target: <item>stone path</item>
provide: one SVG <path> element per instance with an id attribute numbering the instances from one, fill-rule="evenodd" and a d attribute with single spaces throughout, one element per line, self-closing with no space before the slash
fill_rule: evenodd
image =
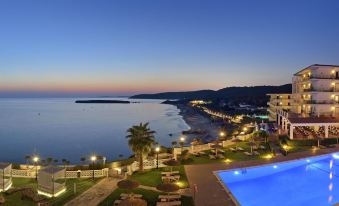
<path id="1" fill-rule="evenodd" d="M 64 205 L 66 206 L 95 206 L 99 204 L 101 202 L 117 188 L 117 182 L 120 180 L 113 178 L 108 177 L 110 178 L 105 178 L 89 189 L 74 199 L 69 202 Z"/>
<path id="2" fill-rule="evenodd" d="M 229 164 L 223 163 L 215 163 L 200 165 L 185 165 L 185 169 L 188 180 L 192 191 L 195 184 L 197 185 L 198 191 L 194 198 L 195 202 L 195 206 L 232 206 L 236 205 L 232 200 L 230 195 L 226 192 L 224 188 L 213 173 L 214 171 L 223 170 L 246 167 L 266 164 L 285 161 L 298 159 L 313 156 L 319 155 L 326 154 L 339 151 L 339 147 L 319 150 L 315 151 L 310 151 L 291 153 L 287 156 L 280 155 L 270 160 L 258 160 L 244 161 L 234 162 Z"/>

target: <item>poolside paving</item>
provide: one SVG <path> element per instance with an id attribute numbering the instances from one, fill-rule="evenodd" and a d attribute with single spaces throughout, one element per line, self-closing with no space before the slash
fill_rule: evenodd
<path id="1" fill-rule="evenodd" d="M 105 178 L 86 191 L 69 202 L 64 205 L 67 206 L 95 206 L 99 204 L 101 202 L 117 188 L 117 182 L 120 180 L 115 178 L 107 177 L 109 178 Z"/>
<path id="2" fill-rule="evenodd" d="M 263 159 L 246 161 L 233 162 L 229 164 L 225 163 L 215 163 L 199 165 L 185 165 L 185 169 L 188 180 L 192 191 L 194 190 L 194 185 L 197 184 L 197 192 L 194 198 L 195 206 L 233 206 L 237 205 L 232 201 L 230 194 L 229 196 L 226 191 L 222 185 L 215 176 L 213 172 L 215 171 L 247 167 L 286 161 L 298 159 L 313 156 L 321 155 L 339 151 L 338 145 L 336 148 L 324 149 L 313 151 L 308 151 L 292 153 L 288 154 L 288 156 L 284 156 L 280 155 L 272 159 L 268 160 Z"/>

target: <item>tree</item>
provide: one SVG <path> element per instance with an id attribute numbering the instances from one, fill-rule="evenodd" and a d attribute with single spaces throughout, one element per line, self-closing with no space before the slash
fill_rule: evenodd
<path id="1" fill-rule="evenodd" d="M 143 157 L 148 155 L 152 150 L 152 148 L 155 143 L 155 136 L 154 138 L 155 131 L 152 131 L 149 126 L 149 123 L 140 123 L 139 125 L 135 125 L 128 129 L 127 131 L 128 135 L 126 137 L 128 140 L 128 144 L 130 148 L 134 153 L 139 162 L 139 170 L 143 172 Z"/>
<path id="2" fill-rule="evenodd" d="M 257 131 L 252 134 L 253 138 L 263 138 L 266 144 L 268 142 L 268 138 L 269 136 L 267 132 L 263 130 L 258 130 L 260 131 Z"/>

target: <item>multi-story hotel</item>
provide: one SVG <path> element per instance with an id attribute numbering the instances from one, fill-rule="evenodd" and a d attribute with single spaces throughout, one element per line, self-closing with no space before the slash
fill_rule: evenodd
<path id="1" fill-rule="evenodd" d="M 294 74 L 292 81 L 292 94 L 268 94 L 270 98 L 268 111 L 270 115 L 270 120 L 275 121 L 285 131 L 287 131 L 291 139 L 295 137 L 309 138 L 316 137 L 327 137 L 338 134 L 336 126 L 339 126 L 339 65 L 322 65 L 316 64 L 305 68 Z"/>

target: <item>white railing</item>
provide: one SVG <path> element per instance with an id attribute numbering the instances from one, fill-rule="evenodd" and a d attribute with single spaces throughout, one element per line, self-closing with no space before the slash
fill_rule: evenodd
<path id="1" fill-rule="evenodd" d="M 86 178 L 93 177 L 93 170 L 79 170 L 77 171 L 66 171 L 65 176 L 65 178 L 69 179 L 74 178 Z M 16 169 L 12 169 L 12 177 L 29 178 L 34 178 L 36 177 L 36 173 L 35 170 L 25 169 L 20 170 Z M 108 176 L 108 168 L 105 168 L 101 170 L 94 170 L 94 177 L 104 177 Z"/>

